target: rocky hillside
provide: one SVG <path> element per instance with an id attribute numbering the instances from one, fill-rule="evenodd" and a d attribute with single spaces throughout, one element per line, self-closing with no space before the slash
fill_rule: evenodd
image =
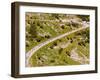
<path id="1" fill-rule="evenodd" d="M 44 46 L 34 53 L 30 59 L 30 66 L 46 66 L 63 65 L 76 65 L 85 64 L 89 64 L 89 28 L 87 28 L 87 29 L 76 32 L 60 39 L 54 41 Z M 40 13 L 31 13 L 27 12 L 26 15 L 26 53 L 34 47 L 46 41 L 56 37 L 63 34 L 77 29 L 83 27 L 87 26 L 87 23 L 89 26 L 89 16 L 87 15 L 80 15 L 58 14 Z"/>

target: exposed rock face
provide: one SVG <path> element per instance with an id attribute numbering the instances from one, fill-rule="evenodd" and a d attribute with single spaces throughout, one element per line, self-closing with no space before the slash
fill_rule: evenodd
<path id="1" fill-rule="evenodd" d="M 76 61 L 80 62 L 81 64 L 85 64 L 89 63 L 89 59 L 83 54 L 85 53 L 81 53 L 82 56 L 81 56 L 76 52 L 77 48 L 76 48 L 72 50 L 70 54 L 70 58 L 71 58 Z"/>

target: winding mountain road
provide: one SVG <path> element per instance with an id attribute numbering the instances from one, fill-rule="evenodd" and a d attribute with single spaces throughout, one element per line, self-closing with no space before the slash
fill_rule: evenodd
<path id="1" fill-rule="evenodd" d="M 46 45 L 50 43 L 51 42 L 55 41 L 56 40 L 64 37 L 76 32 L 87 28 L 90 26 L 88 25 L 84 26 L 86 27 L 82 27 L 72 31 L 66 33 L 58 36 L 54 38 L 52 38 L 42 43 L 41 43 L 38 45 L 34 47 L 29 51 L 26 53 L 26 66 L 29 66 L 29 60 L 34 53 L 41 48 Z"/>

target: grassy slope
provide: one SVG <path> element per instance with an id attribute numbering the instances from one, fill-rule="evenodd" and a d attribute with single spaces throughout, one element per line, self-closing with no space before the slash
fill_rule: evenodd
<path id="1" fill-rule="evenodd" d="M 26 30 L 27 34 L 26 37 L 26 41 L 29 43 L 26 43 L 26 52 L 28 52 L 31 48 L 32 50 L 32 47 L 36 46 L 36 45 L 41 43 L 42 42 L 46 41 L 47 40 L 50 38 L 52 38 L 67 32 L 72 30 L 72 27 L 76 28 L 70 24 L 66 22 L 60 21 L 64 19 L 65 19 L 69 20 L 70 16 L 69 18 L 68 16 L 63 14 L 59 16 L 59 18 L 54 17 L 57 15 L 55 14 L 50 15 L 52 14 L 46 14 L 46 13 L 39 15 L 36 13 L 26 13 Z M 41 41 L 36 41 L 39 40 Z M 62 16 L 64 15 L 64 17 Z M 49 38 L 47 37 L 49 36 Z"/>
<path id="2" fill-rule="evenodd" d="M 70 56 L 71 50 L 77 47 L 77 53 L 78 53 L 80 57 L 82 57 L 81 53 L 85 55 L 88 59 L 89 57 L 89 42 L 86 42 L 85 38 L 87 38 L 86 31 L 87 33 L 86 29 L 85 31 L 74 33 L 76 34 L 72 34 L 68 36 L 52 42 L 53 43 L 50 43 L 40 49 L 30 58 L 30 62 L 31 66 L 52 66 L 56 65 L 54 66 L 61 65 L 78 65 L 81 63 L 79 62 L 74 60 L 70 58 Z M 81 26 L 76 25 L 75 23 L 69 23 L 71 24 L 64 22 L 60 21 L 64 19 L 69 20 L 75 18 L 77 18 L 77 16 L 74 15 L 72 18 L 72 15 L 68 17 L 68 15 L 60 15 L 52 14 L 54 15 L 43 13 L 45 14 L 30 13 L 26 13 L 26 34 L 27 32 L 26 37 L 26 52 L 27 52 L 35 46 L 49 39 L 65 33 L 70 31 L 74 29 L 76 29 Z M 69 41 L 70 43 L 67 47 L 63 48 L 61 48 L 61 45 L 67 44 Z M 79 18 L 78 18 L 78 22 L 82 22 L 83 21 Z M 48 21 L 43 21 L 43 20 L 47 20 Z M 83 17 L 82 17 L 83 19 L 85 18 Z M 58 48 L 53 48 L 56 47 Z M 87 21 L 87 18 L 86 19 Z M 55 21 L 52 21 L 53 20 Z M 56 21 L 57 20 L 59 21 Z M 84 39 L 81 39 L 82 38 Z"/>
<path id="3" fill-rule="evenodd" d="M 87 57 L 89 57 L 89 46 L 88 45 L 90 44 L 86 43 L 85 45 L 87 46 L 79 45 L 78 46 L 78 41 L 77 40 L 81 37 L 78 37 L 78 34 L 76 38 L 73 36 L 76 36 L 76 34 L 72 34 L 68 36 L 60 39 L 48 44 L 48 45 L 45 46 L 40 49 L 32 56 L 30 60 L 32 61 L 30 61 L 33 67 L 34 66 L 51 66 L 56 65 L 54 66 L 59 65 L 79 65 L 80 63 L 71 59 L 69 55 L 70 55 L 71 50 L 77 47 L 77 52 L 81 58 L 82 56 L 80 53 L 80 52 L 86 56 Z M 74 41 L 71 43 L 70 41 L 70 43 L 67 47 L 63 48 L 59 47 L 61 46 L 58 44 L 63 44 L 64 46 L 64 43 L 67 43 L 71 40 L 68 40 L 68 38 L 73 39 L 74 37 Z M 55 46 L 54 45 L 56 42 L 56 46 L 59 46 L 58 48 L 54 48 Z M 81 39 L 80 41 L 82 41 Z M 38 62 L 39 61 L 41 62 Z"/>

